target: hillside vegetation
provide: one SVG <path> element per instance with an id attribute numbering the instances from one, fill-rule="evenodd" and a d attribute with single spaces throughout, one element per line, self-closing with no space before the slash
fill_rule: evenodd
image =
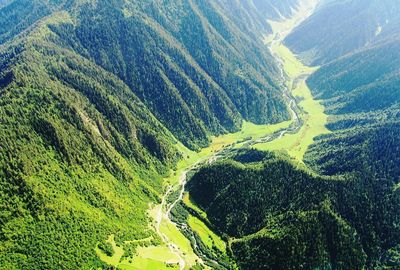
<path id="1" fill-rule="evenodd" d="M 177 147 L 178 139 L 194 151 L 209 144 L 211 136 L 240 130 L 244 119 L 259 124 L 279 123 L 290 118 L 274 77 L 277 72 L 276 64 L 253 29 L 246 28 L 247 23 L 235 20 L 236 11 L 215 1 L 194 0 L 188 1 L 110 1 L 14 0 L 1 2 L 0 11 L 0 269 L 89 269 L 107 266 L 97 257 L 95 249 L 112 256 L 115 245 L 117 251 L 128 250 L 128 254 L 122 254 L 124 259 L 131 255 L 136 246 L 132 241 L 146 239 L 143 245 L 158 245 L 161 240 L 149 227 L 149 218 L 146 214 L 150 204 L 158 204 L 164 191 L 163 178 L 168 176 L 182 156 Z M 268 31 L 266 23 L 260 23 L 256 31 Z M 106 242 L 110 235 L 115 235 L 114 242 Z"/>
<path id="2" fill-rule="evenodd" d="M 353 52 L 386 40 L 392 38 L 394 34 L 398 35 L 400 19 L 399 13 L 400 9 L 397 0 L 322 0 L 317 11 L 298 27 L 286 38 L 285 43 L 293 52 L 300 55 L 303 60 L 308 64 L 317 65 L 322 65 Z"/>
<path id="3" fill-rule="evenodd" d="M 208 219 L 218 231 L 227 238 L 232 253 L 241 269 L 296 269 L 300 267 L 306 269 L 326 268 L 339 269 L 358 269 L 382 266 L 385 256 L 395 249 L 400 237 L 398 228 L 399 212 L 397 207 L 400 197 L 399 191 L 394 188 L 395 183 L 387 179 L 377 182 L 372 174 L 362 171 L 340 177 L 329 178 L 316 176 L 297 168 L 287 160 L 262 152 L 252 150 L 242 152 L 228 160 L 201 168 L 191 179 L 188 188 L 192 200 L 205 211 Z"/>
<path id="4" fill-rule="evenodd" d="M 312 16 L 295 29 L 286 39 L 285 44 L 294 50 L 306 63 L 323 64 L 305 81 L 313 96 L 320 101 L 329 117 L 327 127 L 331 132 L 314 138 L 304 155 L 305 166 L 271 154 L 251 150 L 212 165 L 204 166 L 191 179 L 188 188 L 192 202 L 204 212 L 211 225 L 228 242 L 228 246 L 240 269 L 397 269 L 400 264 L 399 234 L 400 212 L 397 206 L 399 202 L 399 115 L 399 50 L 397 4 L 393 1 L 333 1 L 324 1 Z M 292 143 L 287 135 L 269 144 L 284 150 L 290 149 Z M 363 30 L 358 30 L 351 25 L 356 25 Z"/>

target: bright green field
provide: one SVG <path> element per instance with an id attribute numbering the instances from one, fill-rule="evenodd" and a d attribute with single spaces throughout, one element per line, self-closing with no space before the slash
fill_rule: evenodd
<path id="1" fill-rule="evenodd" d="M 199 215 L 203 218 L 207 220 L 207 214 L 203 211 L 196 205 L 190 200 L 190 196 L 189 193 L 185 193 L 183 199 L 183 203 L 187 206 L 193 210 Z"/>
<path id="2" fill-rule="evenodd" d="M 114 251 L 114 255 L 112 257 L 108 256 L 102 251 L 98 248 L 95 249 L 97 254 L 101 260 L 114 267 L 119 269 L 130 270 L 168 270 L 179 269 L 178 260 L 179 258 L 169 250 L 166 246 L 162 246 L 138 247 L 136 251 L 138 255 L 131 260 L 126 259 L 121 261 L 121 259 L 124 253 L 124 248 L 117 246 L 114 239 L 114 235 L 111 235 L 107 241 L 112 245 Z M 145 238 L 147 239 L 129 241 L 138 243 L 141 242 L 148 242 L 152 238 Z"/>
<path id="3" fill-rule="evenodd" d="M 301 162 L 303 161 L 304 155 L 310 145 L 314 142 L 314 138 L 319 135 L 331 132 L 325 127 L 328 117 L 324 112 L 324 106 L 318 101 L 314 99 L 304 79 L 293 86 L 294 82 L 298 77 L 311 74 L 316 68 L 307 67 L 298 60 L 289 49 L 280 44 L 271 46 L 271 50 L 275 53 L 280 56 L 283 62 L 285 71 L 289 78 L 288 86 L 293 89 L 292 95 L 301 100 L 299 104 L 304 112 L 300 116 L 304 122 L 303 126 L 297 134 L 287 134 L 280 138 L 268 143 L 256 145 L 256 148 L 261 150 L 280 151 L 285 151 L 292 157 Z"/>
<path id="4" fill-rule="evenodd" d="M 237 132 L 223 135 L 216 137 L 212 137 L 212 141 L 209 147 L 203 149 L 199 152 L 192 151 L 188 149 L 180 143 L 177 144 L 178 149 L 179 149 L 183 156 L 182 160 L 178 163 L 177 170 L 173 171 L 169 177 L 165 179 L 165 185 L 175 184 L 177 183 L 182 172 L 191 167 L 195 164 L 204 161 L 215 153 L 223 148 L 236 143 L 239 147 L 242 141 L 248 138 L 257 139 L 289 126 L 292 121 L 287 121 L 276 124 L 270 125 L 256 125 L 252 123 L 244 121 L 241 130 Z"/>
<path id="5" fill-rule="evenodd" d="M 181 151 L 183 158 L 178 164 L 177 169 L 171 173 L 169 177 L 165 179 L 165 186 L 172 185 L 179 189 L 179 180 L 181 175 L 187 170 L 197 163 L 205 161 L 215 153 L 225 147 L 235 144 L 239 147 L 242 141 L 248 138 L 257 139 L 289 126 L 291 121 L 288 121 L 273 125 L 256 125 L 248 122 L 244 122 L 242 128 L 239 132 L 224 135 L 212 138 L 212 142 L 209 147 L 203 149 L 199 152 L 195 152 L 188 149 L 178 142 L 177 148 Z M 107 257 L 99 251 L 97 253 L 101 259 L 111 265 L 124 269 L 172 269 L 167 267 L 167 263 L 176 263 L 180 260 L 177 254 L 172 253 L 165 244 L 159 246 L 139 247 L 136 251 L 136 255 L 132 261 L 127 261 L 119 262 L 124 250 L 118 247 L 113 257 Z M 160 225 L 160 231 L 168 238 L 170 242 L 179 247 L 180 253 L 184 255 L 185 263 L 188 268 L 195 266 L 199 260 L 198 256 L 194 252 L 189 241 L 172 222 L 163 218 Z M 225 251 L 225 243 L 199 220 L 195 220 L 192 218 L 190 222 L 194 229 L 205 242 L 208 247 L 213 244 L 224 253 Z M 149 216 L 155 220 L 161 205 L 153 205 L 149 211 Z M 190 202 L 189 198 L 185 196 L 184 201 Z M 196 205 L 192 204 L 193 208 Z"/>
<path id="6" fill-rule="evenodd" d="M 224 253 L 226 253 L 226 243 L 217 235 L 213 232 L 199 219 L 193 216 L 189 216 L 188 221 L 188 223 L 191 228 L 194 232 L 198 234 L 204 244 L 211 250 L 212 250 L 214 246 L 219 250 Z"/>
<path id="7" fill-rule="evenodd" d="M 226 253 L 226 244 L 221 238 L 208 228 L 206 224 L 199 219 L 189 214 L 188 224 L 193 231 L 198 234 L 204 244 L 211 250 L 212 250 L 214 246 L 219 250 L 224 253 Z M 196 205 L 190 200 L 189 193 L 185 193 L 183 200 L 184 203 L 198 214 L 207 220 L 207 214 L 203 211 Z"/>

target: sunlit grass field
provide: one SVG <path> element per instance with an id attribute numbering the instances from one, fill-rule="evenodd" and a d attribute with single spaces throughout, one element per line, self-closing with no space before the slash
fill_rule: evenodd
<path id="1" fill-rule="evenodd" d="M 199 219 L 193 216 L 189 216 L 188 221 L 188 223 L 191 228 L 194 232 L 198 234 L 201 239 L 202 242 L 211 250 L 215 247 L 220 251 L 224 253 L 226 253 L 226 243 L 217 235 L 212 231 Z"/>
<path id="2" fill-rule="evenodd" d="M 305 153 L 310 145 L 314 142 L 314 138 L 319 135 L 329 133 L 329 130 L 325 127 L 328 117 L 324 112 L 324 107 L 312 95 L 304 80 L 295 81 L 300 77 L 305 77 L 317 69 L 303 65 L 288 48 L 280 44 L 275 44 L 271 46 L 272 52 L 280 57 L 283 62 L 284 70 L 288 77 L 288 86 L 292 89 L 292 93 L 300 102 L 299 104 L 303 111 L 300 116 L 305 123 L 297 134 L 287 134 L 282 137 L 271 142 L 255 145 L 258 150 L 285 151 L 290 156 L 301 163 Z M 210 146 L 198 152 L 189 150 L 185 146 L 178 142 L 177 147 L 183 156 L 175 171 L 171 171 L 170 176 L 164 179 L 164 187 L 173 186 L 178 190 L 181 176 L 188 170 L 198 163 L 204 162 L 217 152 L 225 147 L 231 146 L 240 147 L 244 141 L 251 139 L 255 140 L 263 137 L 290 126 L 292 121 L 287 121 L 272 125 L 257 125 L 244 121 L 241 131 L 216 137 L 212 137 Z M 171 251 L 164 242 L 157 246 L 151 245 L 138 246 L 132 260 L 121 260 L 124 251 L 122 247 L 117 247 L 111 238 L 109 240 L 114 250 L 114 255 L 110 258 L 97 248 L 96 251 L 100 259 L 107 263 L 120 269 L 179 269 L 179 256 Z M 185 270 L 199 264 L 199 258 L 194 252 L 189 241 L 172 222 L 163 218 L 159 229 L 171 242 L 178 247 L 185 260 Z M 226 253 L 226 243 L 206 226 L 201 220 L 193 216 L 189 216 L 188 224 L 194 232 L 198 234 L 204 244 L 212 250 L 213 245 L 222 252 Z M 200 214 L 203 218 L 207 218 L 206 214 L 190 201 L 189 195 L 185 194 L 183 201 L 186 205 Z M 160 205 L 152 205 L 148 213 L 151 220 L 155 220 Z M 287 26 L 276 24 L 283 29 Z M 153 225 L 148 228 L 152 229 Z"/>
<path id="3" fill-rule="evenodd" d="M 324 107 L 319 101 L 314 99 L 305 81 L 306 76 L 307 76 L 317 69 L 314 67 L 308 67 L 302 64 L 288 48 L 280 44 L 271 46 L 271 50 L 279 56 L 283 62 L 284 70 L 289 78 L 288 82 L 288 86 L 292 88 L 292 94 L 296 99 L 301 100 L 299 104 L 303 111 L 300 116 L 304 123 L 300 131 L 294 134 L 287 134 L 282 137 L 271 142 L 257 145 L 255 147 L 260 150 L 281 151 L 285 151 L 293 158 L 302 163 L 305 154 L 309 146 L 314 142 L 314 138 L 320 135 L 329 133 L 330 131 L 325 126 L 328 120 L 328 116 L 324 112 Z M 300 80 L 296 82 L 298 77 L 304 77 Z"/>

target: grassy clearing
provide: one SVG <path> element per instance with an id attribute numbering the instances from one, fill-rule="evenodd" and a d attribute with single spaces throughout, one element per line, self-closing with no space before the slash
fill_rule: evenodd
<path id="1" fill-rule="evenodd" d="M 300 61 L 299 61 L 293 53 L 285 46 L 281 44 L 274 44 L 269 48 L 277 55 L 278 55 L 283 62 L 283 66 L 286 73 L 289 78 L 289 87 L 293 80 L 294 80 L 300 76 L 304 75 L 308 75 L 317 70 L 319 68 L 317 67 L 310 67 L 305 65 Z"/>
<path id="2" fill-rule="evenodd" d="M 212 137 L 212 141 L 209 147 L 203 149 L 199 152 L 192 151 L 188 149 L 180 143 L 176 144 L 178 148 L 182 154 L 183 158 L 178 164 L 176 170 L 171 173 L 170 177 L 165 178 L 165 185 L 174 185 L 178 183 L 179 177 L 183 171 L 191 167 L 196 163 L 201 162 L 205 160 L 223 148 L 236 143 L 239 148 L 243 141 L 250 138 L 257 139 L 289 126 L 292 121 L 287 121 L 276 124 L 270 125 L 256 125 L 252 123 L 244 121 L 243 125 L 241 130 L 237 132 L 223 135 L 216 137 Z"/>
<path id="3" fill-rule="evenodd" d="M 195 265 L 196 263 L 195 264 L 197 257 L 192 249 L 190 241 L 184 236 L 174 224 L 163 219 L 160 229 L 162 233 L 166 235 L 168 239 L 172 239 L 174 244 L 176 244 L 183 253 L 185 255 L 185 259 L 189 265 Z"/>
<path id="4" fill-rule="evenodd" d="M 99 258 L 106 263 L 118 269 L 131 270 L 166 270 L 179 269 L 179 258 L 174 254 L 165 246 L 157 246 L 143 247 L 139 246 L 136 250 L 137 254 L 133 259 L 129 259 L 121 260 L 122 256 L 123 258 L 124 251 L 123 247 L 117 246 L 114 239 L 114 235 L 110 235 L 109 239 L 105 242 L 111 243 L 114 252 L 113 256 L 107 256 L 103 251 L 96 247 L 95 251 Z M 126 241 L 125 244 L 132 243 L 138 243 L 151 241 L 152 237 L 140 240 Z"/>
<path id="5" fill-rule="evenodd" d="M 172 185 L 179 189 L 179 179 L 183 172 L 187 170 L 197 163 L 204 161 L 223 148 L 233 144 L 239 144 L 249 138 L 257 139 L 281 129 L 289 126 L 291 121 L 287 121 L 278 124 L 270 125 L 256 125 L 248 122 L 244 122 L 242 128 L 239 132 L 224 135 L 212 138 L 212 142 L 209 147 L 203 149 L 199 152 L 195 152 L 188 149 L 178 142 L 177 148 L 182 152 L 183 159 L 179 162 L 175 171 L 171 172 L 170 177 L 166 178 L 164 182 L 165 186 Z M 199 259 L 191 247 L 190 242 L 178 229 L 174 224 L 165 219 L 163 219 L 161 223 L 160 230 L 171 242 L 175 244 L 184 255 L 187 266 L 191 267 L 195 265 Z M 167 254 L 160 253 L 158 257 L 152 257 L 153 260 L 166 262 L 171 258 L 167 258 Z M 149 216 L 155 220 L 160 206 L 154 206 L 149 212 Z M 222 243 L 216 237 L 215 233 L 212 237 L 222 250 Z M 143 253 L 138 253 L 138 258 L 143 258 Z M 187 196 L 184 201 L 190 202 L 190 200 Z M 212 231 L 208 230 L 208 234 L 211 235 Z M 203 215 L 206 214 L 197 208 Z M 189 206 L 196 207 L 193 203 Z M 206 232 L 205 227 L 201 231 Z M 151 249 L 156 247 L 148 247 Z M 197 228 L 200 228 L 198 224 Z"/>
<path id="6" fill-rule="evenodd" d="M 119 264 L 120 260 L 124 253 L 124 251 L 122 247 L 117 246 L 114 239 L 114 235 L 110 235 L 107 241 L 105 241 L 111 244 L 114 251 L 114 252 L 113 256 L 108 256 L 101 250 L 97 247 L 95 249 L 96 253 L 101 260 L 112 266 L 117 267 Z"/>
<path id="7" fill-rule="evenodd" d="M 149 259 L 139 258 L 135 258 L 134 262 L 132 263 L 123 263 L 119 264 L 118 269 L 125 270 L 174 270 L 179 269 L 179 265 L 173 264 L 167 265 L 166 263 Z"/>
<path id="8" fill-rule="evenodd" d="M 190 196 L 189 193 L 185 193 L 183 199 L 184 204 L 193 210 L 203 218 L 207 220 L 207 214 L 202 210 L 195 204 L 190 200 Z"/>
<path id="9" fill-rule="evenodd" d="M 118 269 L 124 269 L 129 270 L 131 269 L 150 270 L 179 269 L 179 258 L 168 249 L 168 247 L 162 246 L 153 246 L 149 247 L 140 247 L 136 250 L 138 255 L 131 261 L 124 260 L 118 267 Z"/>
<path id="10" fill-rule="evenodd" d="M 330 132 L 325 125 L 327 123 L 328 117 L 324 112 L 324 108 L 319 101 L 314 99 L 304 79 L 296 82 L 297 78 L 303 77 L 305 78 L 311 73 L 316 70 L 316 68 L 308 67 L 302 64 L 294 55 L 290 50 L 281 44 L 271 46 L 271 50 L 282 58 L 285 71 L 290 79 L 289 81 L 289 85 L 293 90 L 292 94 L 300 101 L 299 106 L 302 108 L 303 112 L 300 116 L 304 123 L 299 132 L 295 134 L 287 134 L 280 138 L 268 143 L 256 145 L 256 148 L 261 150 L 280 151 L 286 151 L 290 156 L 299 161 L 302 162 L 305 153 L 310 145 L 314 142 L 314 138 L 319 135 L 326 134 Z"/>
<path id="11" fill-rule="evenodd" d="M 193 216 L 189 216 L 188 220 L 188 224 L 194 232 L 198 234 L 204 244 L 211 250 L 215 247 L 219 250 L 224 253 L 226 253 L 226 243 L 217 235 L 212 231 L 199 219 Z"/>

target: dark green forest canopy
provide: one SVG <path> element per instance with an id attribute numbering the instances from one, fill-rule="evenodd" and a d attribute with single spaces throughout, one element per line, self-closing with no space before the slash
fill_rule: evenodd
<path id="1" fill-rule="evenodd" d="M 279 68 L 262 41 L 263 34 L 272 31 L 266 20 L 291 15 L 300 1 L 247 0 L 239 1 L 195 0 L 156 1 L 96 0 L 0 0 L 0 269 L 87 269 L 108 268 L 93 252 L 96 246 L 109 253 L 111 248 L 103 240 L 115 233 L 117 245 L 126 240 L 152 238 L 155 245 L 162 240 L 148 228 L 147 212 L 150 203 L 159 203 L 163 188 L 163 177 L 167 176 L 181 158 L 176 146 L 178 140 L 194 151 L 208 145 L 211 136 L 239 130 L 244 119 L 259 124 L 282 122 L 290 117 L 278 82 Z M 286 44 L 308 62 L 323 65 L 307 82 L 313 94 L 322 101 L 331 117 L 328 127 L 334 132 L 317 138 L 306 154 L 305 161 L 310 170 L 300 169 L 285 158 L 254 150 L 242 152 L 228 160 L 200 169 L 194 176 L 188 187 L 194 201 L 206 211 L 215 231 L 228 239 L 233 257 L 242 269 L 316 269 L 379 269 L 383 267 L 394 269 L 400 265 L 399 227 L 400 122 L 400 49 L 398 0 L 332 0 L 328 6 L 323 6 L 287 38 Z M 366 27 L 364 32 L 349 26 L 355 24 Z M 335 16 L 340 13 L 345 18 L 338 20 Z M 323 32 L 317 25 L 324 22 Z"/>
<path id="2" fill-rule="evenodd" d="M 400 240 L 399 222 L 400 214 L 398 207 L 400 194 L 396 186 L 400 180 L 392 177 L 385 177 L 378 180 L 370 169 L 359 166 L 357 172 L 348 173 L 341 177 L 321 177 L 299 169 L 284 158 L 277 158 L 270 154 L 252 151 L 232 158 L 238 161 L 228 160 L 201 168 L 191 179 L 188 186 L 191 198 L 207 213 L 208 219 L 218 232 L 228 238 L 234 257 L 242 269 L 297 269 L 301 265 L 306 269 L 324 268 L 343 269 L 357 269 L 378 267 L 386 263 L 390 254 L 394 253 Z M 359 165 L 349 159 L 349 164 Z"/>
<path id="3" fill-rule="evenodd" d="M 233 158 L 236 162 L 230 160 L 202 168 L 193 177 L 189 185 L 190 196 L 204 210 L 215 229 L 229 239 L 233 254 L 242 269 L 297 269 L 301 266 L 305 269 L 325 268 L 342 269 L 396 269 L 399 265 L 399 183 L 400 163 L 399 156 L 400 138 L 399 29 L 398 4 L 394 1 L 365 1 L 351 0 L 347 1 L 327 1 L 318 8 L 314 14 L 286 38 L 285 43 L 309 63 L 323 65 L 306 81 L 314 96 L 322 101 L 330 118 L 328 127 L 333 133 L 318 137 L 305 155 L 305 162 L 312 174 L 298 169 L 290 162 L 254 151 Z"/>
<path id="4" fill-rule="evenodd" d="M 162 180 L 175 166 L 180 157 L 175 147 L 178 138 L 190 148 L 195 149 L 208 145 L 210 136 L 239 130 L 243 120 L 259 123 L 276 123 L 290 118 L 275 78 L 277 71 L 276 64 L 258 36 L 260 31 L 268 31 L 268 25 L 252 18 L 253 11 L 244 11 L 254 27 L 248 27 L 248 22 L 236 20 L 236 11 L 217 1 L 132 1 L 15 0 L 0 2 L 0 269 L 63 269 L 95 268 L 103 266 L 93 249 L 111 234 L 116 234 L 116 243 L 153 236 L 155 243 L 161 240 L 147 229 L 149 221 L 145 213 L 150 202 L 158 202 L 163 191 Z"/>

